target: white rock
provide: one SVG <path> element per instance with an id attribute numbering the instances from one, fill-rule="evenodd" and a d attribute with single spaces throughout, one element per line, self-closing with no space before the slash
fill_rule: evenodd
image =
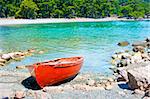
<path id="1" fill-rule="evenodd" d="M 25 96 L 25 95 L 24 91 L 17 91 L 15 94 L 15 98 L 20 99 L 24 98 Z"/>
<path id="2" fill-rule="evenodd" d="M 127 72 L 128 77 L 129 81 L 128 83 L 130 88 L 133 89 L 137 89 L 142 87 L 143 88 L 146 86 L 150 85 L 150 64 L 147 64 L 149 65 L 134 68 L 133 69 L 129 69 Z"/>
<path id="3" fill-rule="evenodd" d="M 11 56 L 8 54 L 3 54 L 1 57 L 2 59 L 9 60 L 11 59 Z"/>

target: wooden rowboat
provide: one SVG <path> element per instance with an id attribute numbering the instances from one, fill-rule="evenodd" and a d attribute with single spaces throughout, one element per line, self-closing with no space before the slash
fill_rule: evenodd
<path id="1" fill-rule="evenodd" d="M 70 78 L 78 74 L 79 71 L 83 63 L 83 57 L 72 57 L 68 58 L 62 58 L 54 60 L 51 60 L 46 62 L 36 63 L 32 65 L 26 67 L 29 69 L 29 70 L 32 76 L 35 77 L 38 84 L 41 88 L 42 88 L 49 85 L 53 85 Z"/>

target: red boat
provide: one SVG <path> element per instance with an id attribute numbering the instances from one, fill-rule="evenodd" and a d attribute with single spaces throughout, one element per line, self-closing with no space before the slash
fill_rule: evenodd
<path id="1" fill-rule="evenodd" d="M 53 85 L 63 81 L 72 77 L 78 74 L 79 71 L 83 63 L 83 57 L 71 57 L 69 58 L 62 58 L 54 60 L 51 60 L 46 62 L 36 63 L 32 65 L 26 67 L 29 69 L 29 70 L 32 76 L 35 77 L 38 84 L 41 88 L 42 88 L 49 85 Z"/>

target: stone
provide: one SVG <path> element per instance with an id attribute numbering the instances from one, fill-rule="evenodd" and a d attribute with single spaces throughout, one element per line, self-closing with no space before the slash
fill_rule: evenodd
<path id="1" fill-rule="evenodd" d="M 141 46 L 145 47 L 147 42 L 145 41 L 139 41 L 135 42 L 131 45 L 134 46 Z"/>
<path id="2" fill-rule="evenodd" d="M 131 58 L 131 63 L 140 63 L 138 62 L 142 61 L 142 54 L 139 52 L 135 53 L 134 54 Z"/>
<path id="3" fill-rule="evenodd" d="M 25 57 L 25 54 L 21 52 L 16 52 L 12 53 L 8 53 L 12 55 L 9 55 L 13 58 L 11 59 L 21 59 Z"/>
<path id="4" fill-rule="evenodd" d="M 95 85 L 95 80 L 89 79 L 88 78 L 86 85 L 93 86 Z"/>
<path id="5" fill-rule="evenodd" d="M 149 41 L 146 45 L 147 48 L 150 49 L 150 43 Z"/>
<path id="6" fill-rule="evenodd" d="M 143 60 L 144 59 L 150 60 L 150 58 L 148 54 L 149 53 L 144 53 L 141 55 Z"/>
<path id="7" fill-rule="evenodd" d="M 16 66 L 16 69 L 25 69 L 27 67 L 25 66 Z"/>
<path id="8" fill-rule="evenodd" d="M 1 59 L 0 57 L 0 62 L 2 63 L 6 63 L 6 60 L 5 59 Z"/>
<path id="9" fill-rule="evenodd" d="M 138 94 L 143 95 L 146 93 L 144 91 L 137 89 L 135 89 L 134 92 L 134 94 Z"/>
<path id="10" fill-rule="evenodd" d="M 33 49 L 29 49 L 28 51 L 29 53 L 33 53 L 37 50 Z"/>
<path id="11" fill-rule="evenodd" d="M 108 78 L 107 77 L 108 81 L 113 82 L 114 82 L 114 78 Z"/>
<path id="12" fill-rule="evenodd" d="M 145 47 L 141 46 L 134 46 L 133 51 L 136 52 L 145 52 Z"/>
<path id="13" fill-rule="evenodd" d="M 118 70 L 119 75 L 121 75 L 123 81 L 126 80 L 124 81 L 128 81 L 128 77 L 126 69 L 122 68 L 118 68 L 117 70 Z"/>
<path id="14" fill-rule="evenodd" d="M 150 42 L 150 38 L 146 38 L 145 40 L 146 42 Z"/>
<path id="15" fill-rule="evenodd" d="M 15 99 L 20 99 L 25 98 L 25 96 L 24 91 L 16 91 L 15 95 Z"/>
<path id="16" fill-rule="evenodd" d="M 139 89 L 144 90 L 148 89 L 144 87 L 148 87 L 150 84 L 150 64 L 147 64 L 149 65 L 134 68 L 133 69 L 129 69 L 127 72 L 128 78 L 129 79 L 128 84 L 131 89 Z"/>
<path id="17" fill-rule="evenodd" d="M 110 90 L 114 87 L 112 85 L 108 85 L 104 88 L 107 90 Z"/>
<path id="18" fill-rule="evenodd" d="M 5 64 L 0 62 L 0 66 L 5 66 Z"/>
<path id="19" fill-rule="evenodd" d="M 118 46 L 122 46 L 122 47 L 130 45 L 129 44 L 129 42 L 127 41 L 123 41 L 121 42 L 120 43 L 119 41 Z"/>
<path id="20" fill-rule="evenodd" d="M 12 57 L 8 54 L 3 54 L 1 57 L 1 58 L 7 60 L 8 62 L 11 58 Z"/>
<path id="21" fill-rule="evenodd" d="M 42 54 L 44 53 L 44 51 L 40 51 L 37 53 Z"/>
<path id="22" fill-rule="evenodd" d="M 145 94 L 146 97 L 150 97 L 150 89 L 146 91 Z"/>
<path id="23" fill-rule="evenodd" d="M 126 94 L 124 91 L 120 91 L 117 93 L 123 96 L 127 95 Z"/>

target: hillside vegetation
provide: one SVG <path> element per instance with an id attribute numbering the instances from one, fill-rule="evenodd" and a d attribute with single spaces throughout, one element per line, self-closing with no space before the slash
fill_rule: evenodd
<path id="1" fill-rule="evenodd" d="M 92 18 L 101 18 L 115 16 L 119 17 L 132 18 L 136 19 L 139 18 L 148 18 L 150 15 L 150 1 L 148 0 L 103 0 L 0 0 L 0 17 L 3 18 L 13 17 L 18 18 L 34 19 L 35 18 L 73 18 L 77 17 Z"/>

